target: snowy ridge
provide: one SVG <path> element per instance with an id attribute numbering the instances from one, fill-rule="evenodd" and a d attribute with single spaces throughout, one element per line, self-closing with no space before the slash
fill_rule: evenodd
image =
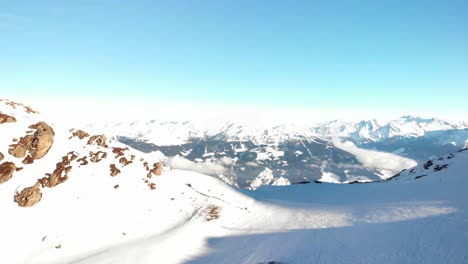
<path id="1" fill-rule="evenodd" d="M 83 263 L 287 263 L 408 263 L 463 263 L 468 256 L 466 249 L 466 223 L 468 208 L 466 165 L 468 161 L 468 151 L 457 152 L 433 161 L 433 165 L 424 164 L 414 169 L 418 173 L 405 175 L 406 171 L 388 181 L 363 184 L 340 184 L 314 183 L 286 186 L 262 186 L 255 191 L 240 191 L 229 186 L 216 178 L 192 172 L 163 168 L 160 177 L 145 168 L 144 160 L 154 163 L 158 158 L 130 149 L 123 152 L 124 157 L 135 155 L 133 162 L 125 166 L 117 164 L 121 172 L 111 177 L 110 165 L 121 160 L 112 150 L 123 145 L 112 140 L 87 142 L 91 136 L 81 139 L 77 136 L 70 137 L 76 130 L 69 131 L 58 124 L 49 123 L 55 132 L 54 141 L 45 156 L 27 164 L 9 154 L 9 149 L 14 139 L 24 135 L 31 123 L 47 120 L 38 114 L 26 113 L 19 107 L 14 109 L 0 101 L 0 113 L 16 117 L 16 122 L 0 124 L 1 141 L 0 150 L 5 157 L 0 162 L 12 162 L 24 168 L 14 172 L 12 177 L 0 184 L 0 210 L 2 214 L 0 245 L 9 245 L 0 256 L 0 263 Z M 90 155 L 90 151 L 105 151 L 109 155 L 100 161 L 81 166 L 75 159 L 70 163 L 73 167 L 66 180 L 53 187 L 41 187 L 42 199 L 30 207 L 20 207 L 13 199 L 16 193 L 35 184 L 37 180 L 53 170 L 66 153 L 71 151 L 79 157 Z M 261 180 L 272 180 L 269 172 L 265 171 Z M 425 170 L 426 176 L 417 178 L 419 171 Z M 154 184 L 154 190 L 146 180 Z M 276 180 L 279 185 L 285 180 Z"/>
<path id="2" fill-rule="evenodd" d="M 279 143 L 289 140 L 308 138 L 320 138 L 333 139 L 337 138 L 352 139 L 357 143 L 368 141 L 378 141 L 395 137 L 417 137 L 424 136 L 427 132 L 468 129 L 468 121 L 452 121 L 433 118 L 428 119 L 409 116 L 404 116 L 388 122 L 380 122 L 374 119 L 357 122 L 347 122 L 339 120 L 330 121 L 312 125 L 302 124 L 276 125 L 247 122 L 232 122 L 220 120 L 172 122 L 159 122 L 155 120 L 145 121 L 141 120 L 129 123 L 88 124 L 91 129 L 97 129 L 115 137 L 122 136 L 137 139 L 160 146 L 184 144 L 195 138 L 209 138 L 224 139 L 228 141 L 251 140 L 257 143 Z"/>
<path id="3" fill-rule="evenodd" d="M 427 132 L 464 129 L 468 128 L 468 122 L 464 121 L 452 121 L 433 118 L 428 119 L 415 117 L 407 115 L 409 116 L 403 116 L 398 119 L 381 124 L 376 119 L 358 122 L 357 123 L 351 122 L 336 121 L 321 123 L 314 127 L 313 130 L 318 133 L 327 138 L 350 138 L 359 143 L 365 141 L 378 141 L 395 137 L 419 137 L 424 136 Z"/>

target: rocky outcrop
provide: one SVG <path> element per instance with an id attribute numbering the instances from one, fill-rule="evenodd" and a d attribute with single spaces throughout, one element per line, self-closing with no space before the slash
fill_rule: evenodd
<path id="1" fill-rule="evenodd" d="M 22 162 L 24 164 L 32 164 L 34 160 L 31 155 L 28 154 Z"/>
<path id="2" fill-rule="evenodd" d="M 91 162 L 96 163 L 100 162 L 101 160 L 106 158 L 107 157 L 107 153 L 102 151 L 99 151 L 95 153 L 95 152 L 90 151 L 90 158 Z"/>
<path id="3" fill-rule="evenodd" d="M 151 178 L 153 174 L 154 175 L 159 176 L 162 174 L 162 164 L 161 162 L 155 163 L 154 162 L 153 167 L 151 170 L 149 167 L 148 161 L 147 163 L 146 160 L 143 164 L 144 168 L 148 171 L 147 178 Z"/>
<path id="4" fill-rule="evenodd" d="M 96 145 L 107 148 L 108 147 L 106 143 L 107 137 L 104 135 L 93 135 L 95 136 L 91 136 L 87 143 L 89 145 Z"/>
<path id="5" fill-rule="evenodd" d="M 15 109 L 17 109 L 17 107 L 23 107 L 26 113 L 30 113 L 30 114 L 34 113 L 35 114 L 39 114 L 39 112 L 34 110 L 30 107 L 21 103 L 17 103 L 9 100 L 4 99 L 0 99 L 0 101 L 5 103 L 5 105 L 10 106 Z"/>
<path id="6" fill-rule="evenodd" d="M 160 163 L 154 163 L 153 165 L 153 169 L 151 171 L 154 175 L 159 176 L 162 174 L 162 163 L 158 162 Z"/>
<path id="7" fill-rule="evenodd" d="M 71 171 L 72 170 L 72 166 L 70 165 L 71 161 L 75 159 L 76 155 L 72 152 L 67 154 L 67 155 L 62 157 L 62 161 L 56 164 L 56 169 L 52 172 L 54 173 L 47 173 L 46 176 L 41 179 L 38 180 L 42 187 L 47 187 L 52 188 L 62 183 L 68 179 L 68 175 Z"/>
<path id="8" fill-rule="evenodd" d="M 82 130 L 76 130 L 72 129 L 70 132 L 72 133 L 72 137 L 70 138 L 74 137 L 78 137 L 81 140 L 85 138 L 85 137 L 89 137 L 89 134 L 86 132 Z"/>
<path id="9" fill-rule="evenodd" d="M 16 121 L 15 117 L 11 116 L 1 113 L 0 114 L 0 124 L 7 123 L 11 123 L 16 122 Z"/>
<path id="10" fill-rule="evenodd" d="M 34 205 L 40 201 L 42 197 L 42 193 L 40 189 L 40 184 L 39 182 L 34 185 L 34 186 L 23 189 L 20 193 L 17 193 L 14 197 L 15 202 L 18 203 L 19 206 L 24 207 L 29 207 Z"/>
<path id="11" fill-rule="evenodd" d="M 4 155 L 0 152 L 0 161 L 4 159 Z"/>
<path id="12" fill-rule="evenodd" d="M 121 171 L 114 165 L 116 164 L 111 164 L 110 167 L 110 176 L 114 177 L 118 175 Z"/>
<path id="13" fill-rule="evenodd" d="M 55 134 L 53 130 L 49 125 L 44 122 L 40 122 L 28 127 L 35 130 L 34 131 L 30 131 L 25 137 L 21 137 L 19 141 L 15 144 L 10 145 L 9 154 L 17 158 L 24 158 L 28 152 L 31 157 L 34 160 L 43 158 L 48 152 L 52 146 L 54 139 Z"/>
<path id="14" fill-rule="evenodd" d="M 122 157 L 124 156 L 124 152 L 128 150 L 128 148 L 124 148 L 114 147 L 112 149 L 112 153 L 116 154 L 115 158 Z"/>
<path id="15" fill-rule="evenodd" d="M 79 165 L 83 166 L 88 164 L 87 158 L 88 157 L 84 156 L 82 157 L 78 159 L 77 158 L 77 162 L 80 162 Z"/>
<path id="16" fill-rule="evenodd" d="M 15 171 L 19 170 L 13 162 L 5 162 L 1 164 L 0 165 L 0 184 L 1 184 L 11 179 Z"/>
<path id="17" fill-rule="evenodd" d="M 121 166 L 125 166 L 132 163 L 132 161 L 129 161 L 126 157 L 122 157 L 119 159 L 119 163 L 123 165 Z"/>

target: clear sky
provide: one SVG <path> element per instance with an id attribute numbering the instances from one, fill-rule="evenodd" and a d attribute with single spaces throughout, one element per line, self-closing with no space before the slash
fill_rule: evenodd
<path id="1" fill-rule="evenodd" d="M 411 113 L 442 113 L 468 117 L 468 1 L 435 0 L 349 1 L 274 1 L 237 0 L 137 1 L 97 0 L 58 1 L 0 0 L 0 93 L 2 97 L 48 95 L 123 98 L 138 100 L 255 106 L 275 106 L 298 109 L 312 108 L 328 110 L 339 109 L 374 112 L 381 110 Z"/>

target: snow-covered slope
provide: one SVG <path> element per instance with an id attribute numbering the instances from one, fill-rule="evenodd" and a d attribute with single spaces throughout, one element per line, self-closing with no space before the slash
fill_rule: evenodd
<path id="1" fill-rule="evenodd" d="M 22 164 L 22 160 L 12 156 L 7 152 L 14 139 L 25 135 L 28 126 L 44 120 L 40 114 L 25 113 L 22 107 L 13 108 L 0 101 L 0 113 L 15 117 L 16 122 L 0 124 L 1 141 L 0 150 L 4 156 L 2 162 L 13 162 L 24 169 L 13 172 L 12 177 L 0 184 L 0 210 L 2 219 L 0 227 L 1 263 L 257 263 L 464 263 L 468 256 L 466 245 L 468 199 L 466 191 L 467 178 L 468 150 L 434 160 L 432 164 L 406 171 L 388 181 L 365 184 L 339 184 L 315 183 L 287 186 L 270 186 L 251 191 L 239 191 L 212 177 L 192 172 L 164 168 L 160 177 L 145 169 L 144 161 L 156 162 L 157 158 L 131 149 L 124 151 L 124 157 L 135 155 L 134 162 L 122 167 L 113 149 L 122 145 L 111 140 L 88 143 L 90 136 L 81 139 L 77 136 L 70 138 L 71 132 L 57 124 L 49 123 L 55 134 L 52 146 L 45 155 L 29 164 Z M 71 151 L 78 157 L 69 163 L 72 167 L 66 180 L 52 188 L 38 186 L 43 198 L 31 207 L 20 207 L 14 200 L 15 195 L 56 169 L 56 164 Z M 108 152 L 107 157 L 98 162 L 80 166 L 76 161 L 81 157 L 89 157 L 91 151 Z M 42 149 L 44 142 L 42 137 L 36 147 L 27 151 L 37 158 L 34 149 Z M 110 165 L 115 163 L 122 172 L 112 177 Z M 262 180 L 271 178 L 266 171 Z M 36 137 L 47 134 L 31 132 Z"/>

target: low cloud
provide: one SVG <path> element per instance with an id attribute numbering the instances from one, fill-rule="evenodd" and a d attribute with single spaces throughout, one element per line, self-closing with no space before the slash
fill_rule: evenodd
<path id="1" fill-rule="evenodd" d="M 167 165 L 171 167 L 176 169 L 187 170 L 196 172 L 209 175 L 216 175 L 223 174 L 226 169 L 223 165 L 223 162 L 213 161 L 203 161 L 197 162 L 191 161 L 183 157 L 177 155 L 173 157 L 168 158 Z"/>
<path id="2" fill-rule="evenodd" d="M 390 153 L 361 149 L 359 148 L 351 142 L 343 142 L 336 140 L 332 142 L 335 146 L 356 156 L 357 160 L 366 166 L 372 168 L 378 168 L 392 171 L 394 173 L 400 172 L 401 170 L 410 168 L 416 166 L 417 162 L 411 159 L 406 158 Z"/>

